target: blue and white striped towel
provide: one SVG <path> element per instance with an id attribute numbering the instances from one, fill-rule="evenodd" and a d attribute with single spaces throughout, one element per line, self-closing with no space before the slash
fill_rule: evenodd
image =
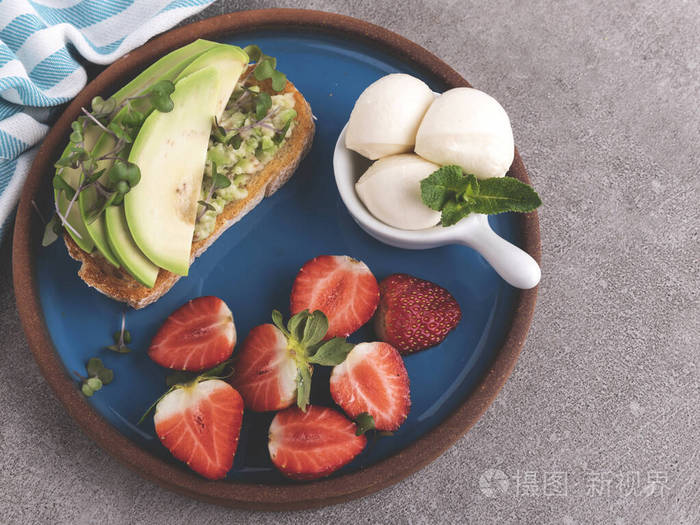
<path id="1" fill-rule="evenodd" d="M 185 18 L 202 10 L 215 0 L 0 0 L 0 238 L 8 217 L 13 212 L 26 176 L 40 142 L 48 130 L 46 123 L 52 115 L 52 109 L 72 99 L 87 83 L 86 73 L 75 58 L 79 54 L 89 61 L 99 64 L 107 64 L 147 41 L 151 37 L 172 27 Z"/>

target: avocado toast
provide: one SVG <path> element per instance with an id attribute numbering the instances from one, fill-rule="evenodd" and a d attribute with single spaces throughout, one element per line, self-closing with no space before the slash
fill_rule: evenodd
<path id="1" fill-rule="evenodd" d="M 185 91 L 188 82 L 193 85 L 190 97 L 199 97 L 198 107 L 205 106 L 210 96 L 201 93 L 218 76 L 216 64 L 208 64 L 206 58 L 216 52 L 209 50 L 200 55 L 175 76 L 174 108 L 171 113 L 156 114 L 156 110 L 145 120 L 128 157 L 141 168 L 142 180 L 124 196 L 124 205 L 107 207 L 102 217 L 107 249 L 86 250 L 70 230 L 63 235 L 70 256 L 82 263 L 78 274 L 87 284 L 113 299 L 141 308 L 155 301 L 168 291 L 188 271 L 189 265 L 211 245 L 221 234 L 256 206 L 263 198 L 272 194 L 290 179 L 301 160 L 310 149 L 314 133 L 314 125 L 310 107 L 299 91 L 285 77 L 281 88 L 279 78 L 258 78 L 253 65 L 248 65 L 235 80 L 222 106 L 214 109 L 214 123 L 206 150 L 201 150 L 201 135 L 192 153 L 182 154 L 189 143 L 183 141 L 168 154 L 180 156 L 172 170 L 158 168 L 158 163 L 142 160 L 141 150 L 152 150 L 155 139 L 143 130 L 162 129 L 158 133 L 168 132 L 180 118 L 176 116 L 179 104 L 188 104 Z M 171 178 L 163 179 L 166 186 L 160 200 L 184 207 L 179 214 L 188 216 L 182 228 L 173 228 L 172 236 L 179 237 L 179 254 L 173 254 L 169 247 L 153 246 L 161 239 L 155 234 L 149 240 L 149 227 L 157 232 L 167 231 L 172 221 L 146 222 L 147 227 L 138 229 L 146 221 L 152 221 L 151 208 L 164 207 L 152 194 L 153 184 L 151 172 L 165 171 L 174 174 L 186 162 L 192 163 L 195 156 L 201 164 L 200 175 L 194 174 L 174 187 Z M 243 140 L 215 138 L 217 133 L 239 131 Z M 262 114 L 252 101 L 267 98 L 267 114 Z M 221 173 L 229 179 L 229 187 L 212 186 Z M 182 254 L 182 237 L 190 234 L 187 253 Z M 148 209 L 148 219 L 142 219 L 142 209 Z M 186 198 L 181 196 L 183 188 L 189 188 Z M 197 86 L 194 76 L 202 77 Z M 155 187 L 163 188 L 163 182 Z M 229 48 L 234 46 L 214 45 Z M 151 194 L 144 196 L 150 188 Z"/>

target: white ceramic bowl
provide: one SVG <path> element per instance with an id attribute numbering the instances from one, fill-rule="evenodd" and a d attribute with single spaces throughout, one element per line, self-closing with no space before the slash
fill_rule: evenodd
<path id="1" fill-rule="evenodd" d="M 527 253 L 499 236 L 491 229 L 486 215 L 472 214 L 450 227 L 437 226 L 429 229 L 408 231 L 392 227 L 374 217 L 363 204 L 356 193 L 355 184 L 372 162 L 345 147 L 346 123 L 336 143 L 333 160 L 335 180 L 342 200 L 356 223 L 367 233 L 382 242 L 402 249 L 426 249 L 451 244 L 462 244 L 477 250 L 508 283 L 517 288 L 528 289 L 538 285 L 542 271 L 536 261 Z"/>

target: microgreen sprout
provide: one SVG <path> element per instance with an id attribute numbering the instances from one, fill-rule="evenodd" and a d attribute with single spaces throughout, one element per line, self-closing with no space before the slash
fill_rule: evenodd
<path id="1" fill-rule="evenodd" d="M 209 190 L 205 199 L 197 202 L 203 207 L 197 215 L 197 221 L 199 221 L 206 212 L 211 210 L 215 210 L 215 207 L 211 204 L 211 200 L 215 191 L 221 189 L 228 187 L 231 185 L 230 179 L 224 175 L 218 173 L 216 163 L 212 162 L 211 168 L 212 176 L 212 181 Z"/>
<path id="2" fill-rule="evenodd" d="M 244 49 L 248 56 L 251 63 L 255 63 L 255 67 L 250 69 L 240 84 L 245 84 L 245 82 L 251 74 L 259 81 L 270 79 L 273 90 L 279 92 L 285 88 L 287 81 L 286 76 L 282 73 L 276 70 L 277 63 L 275 58 L 264 54 L 257 45 L 247 45 Z"/>
<path id="3" fill-rule="evenodd" d="M 81 391 L 86 397 L 90 397 L 104 386 L 110 384 L 114 378 L 114 374 L 112 370 L 105 367 L 101 359 L 94 357 L 89 359 L 86 365 L 87 376 L 84 376 L 74 370 L 73 372 L 81 382 Z"/>
<path id="4" fill-rule="evenodd" d="M 273 142 L 278 145 L 284 140 L 292 121 L 296 116 L 296 111 L 288 110 L 283 113 L 279 130 L 275 125 L 273 119 L 279 114 L 279 109 L 272 110 L 272 99 L 269 93 L 262 91 L 258 85 L 247 85 L 248 80 L 252 77 L 259 82 L 270 79 L 273 91 L 280 92 L 285 88 L 287 80 L 284 74 L 276 70 L 276 58 L 263 54 L 259 47 L 255 45 L 249 45 L 244 49 L 248 55 L 252 65 L 248 70 L 246 74 L 240 79 L 238 85 L 241 92 L 228 108 L 245 112 L 250 111 L 254 114 L 254 121 L 238 128 L 227 129 L 216 120 L 212 130 L 212 137 L 217 141 L 226 145 L 231 145 L 234 149 L 238 149 L 248 134 L 256 128 L 264 128 L 274 132 Z"/>
<path id="5" fill-rule="evenodd" d="M 112 97 L 107 99 L 97 96 L 92 99 L 90 112 L 85 107 L 81 108 L 82 115 L 71 124 L 70 144 L 66 152 L 55 164 L 57 171 L 53 181 L 53 187 L 59 193 L 63 192 L 69 202 L 62 213 L 56 202 L 56 211 L 62 225 L 80 238 L 80 234 L 70 225 L 67 218 L 79 195 L 88 188 L 94 188 L 99 197 L 94 208 L 87 212 L 87 221 L 91 222 L 98 218 L 108 206 L 120 204 L 125 196 L 140 180 L 140 172 L 138 166 L 126 160 L 130 144 L 133 142 L 147 114 L 153 109 L 166 113 L 173 109 L 173 103 L 170 96 L 174 90 L 174 84 L 166 80 L 162 80 L 131 97 L 127 97 L 120 104 Z M 85 133 L 88 126 L 95 126 L 112 138 L 113 146 L 111 150 L 98 156 L 96 151 L 88 151 L 85 146 Z M 77 189 L 73 187 L 63 178 L 63 171 L 68 168 L 78 170 L 81 176 Z M 102 169 L 98 169 L 103 161 L 112 161 L 111 165 Z M 47 239 L 53 237 L 45 232 Z M 102 176 L 106 174 L 106 182 Z M 135 106 L 135 101 L 141 101 Z"/>
<path id="6" fill-rule="evenodd" d="M 114 333 L 113 336 L 114 344 L 104 347 L 108 350 L 123 354 L 131 352 L 131 349 L 126 346 L 131 343 L 131 335 L 129 331 L 125 329 L 126 313 L 122 311 L 120 330 Z"/>

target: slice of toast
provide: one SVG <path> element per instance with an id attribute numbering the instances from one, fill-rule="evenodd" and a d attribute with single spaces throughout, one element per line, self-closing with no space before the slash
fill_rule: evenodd
<path id="1" fill-rule="evenodd" d="M 290 81 L 281 93 L 294 93 L 297 115 L 291 135 L 272 160 L 252 176 L 246 187 L 248 191 L 247 197 L 227 204 L 222 213 L 217 216 L 214 232 L 204 240 L 192 242 L 191 262 L 205 251 L 225 231 L 252 210 L 263 198 L 271 195 L 289 180 L 301 161 L 311 148 L 315 129 L 310 106 L 301 94 Z M 89 254 L 80 249 L 68 234 L 64 234 L 64 240 L 71 257 L 82 262 L 78 275 L 90 286 L 118 301 L 127 303 L 134 308 L 140 309 L 154 302 L 171 289 L 174 284 L 180 279 L 179 275 L 160 269 L 154 288 L 149 288 L 139 283 L 124 269 L 117 269 L 96 251 Z M 260 85 L 261 89 L 271 94 L 278 94 L 271 89 L 270 79 L 260 83 L 253 80 L 249 83 Z"/>

